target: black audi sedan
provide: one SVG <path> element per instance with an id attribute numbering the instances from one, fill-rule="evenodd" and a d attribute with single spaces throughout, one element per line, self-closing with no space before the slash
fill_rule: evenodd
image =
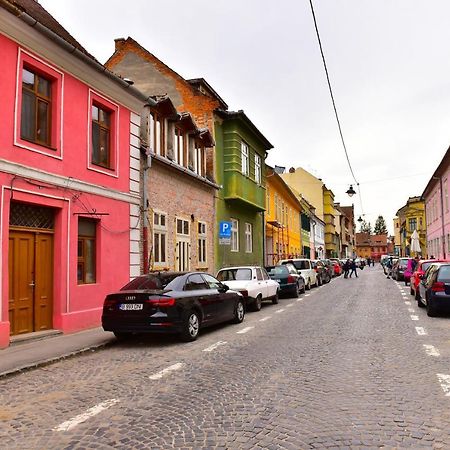
<path id="1" fill-rule="evenodd" d="M 105 298 L 102 316 L 102 326 L 105 331 L 112 331 L 118 339 L 123 339 L 138 333 L 177 333 L 183 341 L 192 341 L 197 338 L 200 328 L 228 321 L 240 324 L 244 319 L 245 312 L 244 299 L 240 293 L 233 291 L 212 276 L 202 272 L 191 272 L 187 273 L 173 272 L 158 272 L 137 277 L 127 284 L 118 292 L 109 295 Z"/>
<path id="2" fill-rule="evenodd" d="M 418 301 L 418 306 L 425 306 L 428 316 L 433 317 L 437 316 L 440 308 L 448 308 L 450 305 L 450 264 L 446 263 L 432 263 L 420 278 L 421 280 L 419 284 L 420 297 Z"/>

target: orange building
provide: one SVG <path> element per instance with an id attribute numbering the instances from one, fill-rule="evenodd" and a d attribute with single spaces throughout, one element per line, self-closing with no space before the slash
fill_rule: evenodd
<path id="1" fill-rule="evenodd" d="M 300 257 L 302 248 L 300 219 L 301 209 L 300 200 L 273 168 L 266 166 L 266 203 L 265 226 L 266 235 L 265 246 L 265 263 L 268 265 L 276 264 L 279 260 L 287 258 Z"/>

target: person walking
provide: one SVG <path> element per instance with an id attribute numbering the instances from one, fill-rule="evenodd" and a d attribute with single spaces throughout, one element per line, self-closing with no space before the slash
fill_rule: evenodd
<path id="1" fill-rule="evenodd" d="M 387 274 L 387 275 L 388 280 L 391 276 L 392 270 L 392 257 L 390 257 L 386 262 Z"/>
<path id="2" fill-rule="evenodd" d="M 349 273 L 350 269 L 350 261 L 351 260 L 347 259 L 344 264 L 343 266 L 344 272 L 344 278 L 348 278 Z"/>
<path id="3" fill-rule="evenodd" d="M 351 279 L 353 272 L 355 275 L 355 277 L 358 277 L 356 269 L 357 269 L 356 263 L 354 259 L 353 259 L 350 264 L 350 268 L 351 270 L 349 276 Z"/>

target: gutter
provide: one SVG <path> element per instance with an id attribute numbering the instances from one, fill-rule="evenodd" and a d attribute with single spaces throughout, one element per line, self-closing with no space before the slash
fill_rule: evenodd
<path id="1" fill-rule="evenodd" d="M 12 5 L 8 5 L 7 11 L 8 9 L 12 14 L 14 9 L 17 17 L 27 24 L 54 42 L 65 50 L 93 68 L 121 86 L 123 88 L 129 91 L 131 95 L 151 106 L 155 106 L 156 102 L 150 97 L 145 95 L 140 91 L 132 86 L 126 81 L 116 75 L 107 69 L 104 65 L 88 56 L 73 45 L 69 43 L 57 34 L 43 25 L 27 13 L 17 8 L 12 7 Z M 5 3 L 2 0 L 1 3 Z"/>

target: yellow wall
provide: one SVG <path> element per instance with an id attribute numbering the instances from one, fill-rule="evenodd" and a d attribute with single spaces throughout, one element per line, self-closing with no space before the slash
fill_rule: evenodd
<path id="1" fill-rule="evenodd" d="M 400 237 L 401 241 L 401 249 L 402 255 L 406 255 L 406 247 L 409 245 L 411 236 L 414 230 L 411 227 L 411 223 L 410 219 L 415 219 L 417 231 L 419 235 L 420 244 L 422 252 L 421 253 L 423 256 L 427 255 L 426 239 L 426 228 L 425 205 L 424 201 L 420 200 L 411 201 L 411 197 L 405 206 L 400 210 L 401 214 L 399 218 L 400 226 L 403 224 L 406 229 L 406 234 L 405 238 Z"/>
<path id="2" fill-rule="evenodd" d="M 282 179 L 291 187 L 301 194 L 316 210 L 315 215 L 324 221 L 323 213 L 323 193 L 322 188 L 324 183 L 302 168 L 297 168 L 294 173 L 287 173 L 281 174 Z"/>
<path id="3" fill-rule="evenodd" d="M 272 248 L 266 248 L 266 255 L 270 258 L 266 258 L 266 262 L 270 262 L 271 253 L 279 255 L 278 259 L 300 256 L 302 247 L 301 243 L 300 226 L 300 204 L 293 199 L 294 194 L 290 190 L 277 174 L 272 175 L 268 172 L 266 183 L 266 212 L 265 216 L 266 224 L 266 243 L 270 241 L 270 237 L 272 237 Z M 283 227 L 277 228 L 267 223 L 277 221 Z"/>
<path id="4" fill-rule="evenodd" d="M 356 255 L 361 258 L 367 258 L 371 257 L 371 247 L 369 246 L 360 246 L 356 247 Z"/>
<path id="5" fill-rule="evenodd" d="M 327 253 L 327 257 L 337 256 L 339 255 L 332 253 L 337 251 L 335 243 L 335 231 L 336 233 L 334 210 L 335 212 L 334 203 L 334 195 L 332 191 L 324 187 L 323 190 L 323 210 L 325 225 L 325 246 Z"/>

